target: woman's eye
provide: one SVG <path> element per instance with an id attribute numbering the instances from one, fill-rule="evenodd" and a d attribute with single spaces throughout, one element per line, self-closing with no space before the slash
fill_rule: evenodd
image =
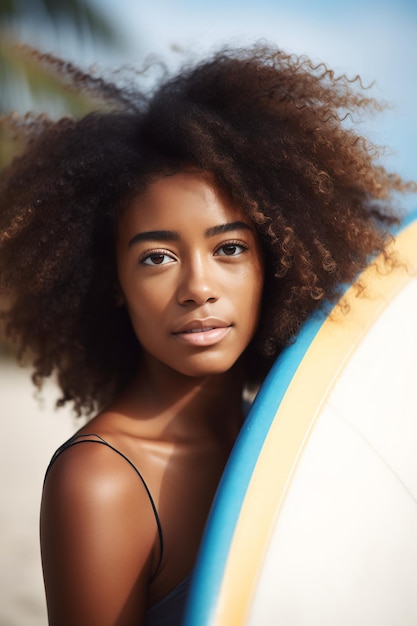
<path id="1" fill-rule="evenodd" d="M 241 243 L 227 243 L 219 247 L 216 251 L 216 255 L 221 256 L 236 256 L 244 252 L 248 249 L 247 246 Z"/>
<path id="2" fill-rule="evenodd" d="M 174 261 L 173 257 L 165 253 L 159 252 L 149 254 L 142 258 L 141 261 L 144 265 L 154 266 L 159 265 L 164 265 L 170 263 Z"/>

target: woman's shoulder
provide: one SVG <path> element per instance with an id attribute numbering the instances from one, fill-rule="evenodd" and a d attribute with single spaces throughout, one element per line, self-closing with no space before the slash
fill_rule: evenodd
<path id="1" fill-rule="evenodd" d="M 100 508 L 119 506 L 124 511 L 128 506 L 131 516 L 137 510 L 141 511 L 148 505 L 149 495 L 146 484 L 137 467 L 123 452 L 124 448 L 120 443 L 121 439 L 118 429 L 116 416 L 111 413 L 101 413 L 84 425 L 54 452 L 45 473 L 43 500 L 51 493 L 61 502 L 63 507 L 72 506 L 87 506 L 94 509 L 98 504 Z M 138 484 L 138 475 L 142 480 L 143 485 Z"/>
<path id="2" fill-rule="evenodd" d="M 60 446 L 53 455 L 46 471 L 45 477 L 44 490 L 58 490 L 60 499 L 70 496 L 81 499 L 85 496 L 91 498 L 112 501 L 118 499 L 128 498 L 132 502 L 140 503 L 141 499 L 150 499 L 146 489 L 137 489 L 137 499 L 132 498 L 132 488 L 137 487 L 138 476 L 146 487 L 145 482 L 137 467 L 122 451 L 99 434 L 81 431 Z"/>
<path id="3" fill-rule="evenodd" d="M 132 527 L 132 536 L 141 538 L 155 554 L 160 554 L 161 530 L 156 508 L 149 489 L 139 470 L 125 454 L 98 434 L 81 431 L 60 446 L 52 457 L 46 472 L 42 500 L 42 516 L 59 518 L 76 516 L 87 524 L 100 525 L 103 518 L 112 519 L 117 531 L 117 526 L 124 527 L 124 532 L 128 535 L 128 528 Z"/>
<path id="4" fill-rule="evenodd" d="M 71 623 L 93 623 L 92 616 L 100 623 L 107 624 L 111 614 L 117 614 L 126 601 L 126 587 L 135 588 L 135 598 L 128 610 L 135 619 L 144 612 L 149 581 L 158 568 L 161 556 L 161 545 L 149 496 L 131 465 L 112 445 L 94 433 L 75 436 L 62 445 L 54 455 L 46 475 L 41 506 L 41 543 L 44 574 L 47 587 L 50 591 L 49 603 L 51 614 L 58 622 L 69 614 L 73 617 Z M 93 615 L 90 600 L 98 596 Z M 97 618 L 99 609 L 103 615 Z"/>

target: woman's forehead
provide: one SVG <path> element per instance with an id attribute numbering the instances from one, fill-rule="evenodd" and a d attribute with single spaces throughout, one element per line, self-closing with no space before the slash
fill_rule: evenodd
<path id="1" fill-rule="evenodd" d="M 132 229 L 154 229 L 158 227 L 166 228 L 184 225 L 190 222 L 205 228 L 229 222 L 240 221 L 252 225 L 251 221 L 241 206 L 234 203 L 227 192 L 215 185 L 213 181 L 206 175 L 192 172 L 181 172 L 170 176 L 161 177 L 151 182 L 144 191 L 132 199 L 120 219 L 119 230 Z"/>

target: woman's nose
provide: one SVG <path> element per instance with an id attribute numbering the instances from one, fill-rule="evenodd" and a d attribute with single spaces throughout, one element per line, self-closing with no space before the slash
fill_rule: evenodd
<path id="1" fill-rule="evenodd" d="M 216 284 L 214 268 L 208 263 L 199 258 L 190 263 L 184 264 L 177 292 L 177 301 L 182 305 L 193 304 L 202 305 L 208 302 L 215 302 L 219 296 Z"/>

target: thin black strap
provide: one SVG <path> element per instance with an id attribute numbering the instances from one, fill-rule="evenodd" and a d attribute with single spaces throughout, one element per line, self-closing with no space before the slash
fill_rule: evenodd
<path id="1" fill-rule="evenodd" d="M 107 442 L 107 441 L 97 434 L 91 433 L 92 434 L 75 435 L 72 437 L 58 448 L 52 457 L 45 474 L 45 481 L 50 470 L 55 461 L 65 450 L 75 445 L 90 442 L 105 445 L 124 459 L 134 470 L 139 477 L 145 489 L 150 501 L 155 518 L 157 527 L 160 546 L 160 554 L 157 567 L 153 575 L 154 578 L 161 564 L 163 553 L 163 538 L 161 522 L 157 511 L 156 506 L 150 491 L 142 475 L 135 465 L 124 454 Z M 87 437 L 95 437 L 98 439 L 87 439 Z"/>

